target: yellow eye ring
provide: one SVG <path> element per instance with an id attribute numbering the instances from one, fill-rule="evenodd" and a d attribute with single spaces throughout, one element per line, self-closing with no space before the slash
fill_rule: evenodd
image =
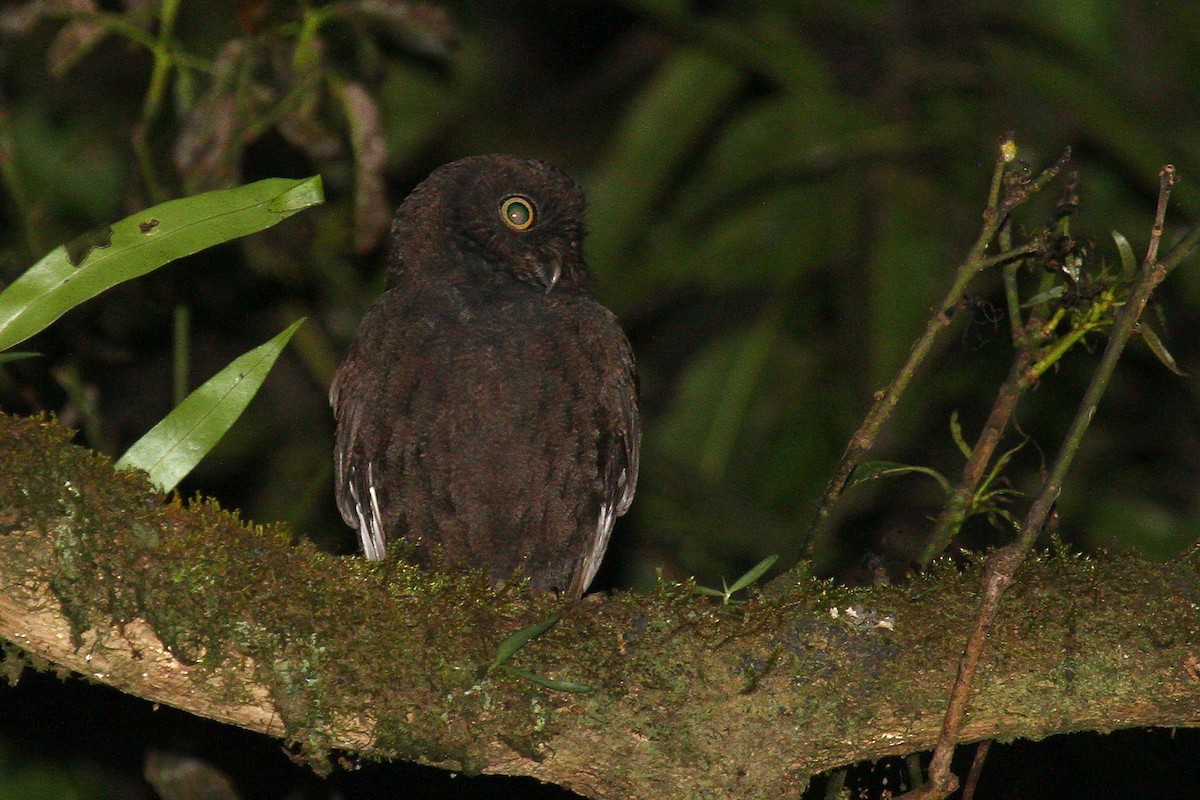
<path id="1" fill-rule="evenodd" d="M 506 225 L 514 230 L 521 231 L 525 230 L 533 225 L 535 218 L 533 202 L 523 196 L 512 196 L 503 201 L 500 208 L 500 214 Z"/>

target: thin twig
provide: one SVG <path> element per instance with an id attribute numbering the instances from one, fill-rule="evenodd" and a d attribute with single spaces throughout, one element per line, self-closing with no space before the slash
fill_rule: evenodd
<path id="1" fill-rule="evenodd" d="M 1049 471 L 1040 494 L 1028 510 L 1017 541 L 992 553 L 986 566 L 981 604 L 975 627 L 968 638 L 949 700 L 940 738 L 930 763 L 928 785 L 904 796 L 915 800 L 941 800 L 958 788 L 958 780 L 949 769 L 980 658 L 1003 595 L 1042 529 L 1061 491 L 1062 483 L 1113 373 L 1116 365 L 1152 293 L 1165 277 L 1168 270 L 1156 260 L 1170 190 L 1176 181 L 1174 166 L 1167 165 L 1160 173 L 1159 199 L 1147 254 L 1129 298 L 1119 312 L 1107 346 L 1065 437 L 1063 445 Z"/>
<path id="2" fill-rule="evenodd" d="M 1155 259 L 1163 232 L 1163 220 L 1171 188 L 1177 180 L 1174 167 L 1168 164 L 1160 173 L 1160 188 L 1158 206 L 1146 257 L 1129 297 L 1118 313 L 1115 324 L 1104 353 L 1080 404 L 1080 408 L 1064 438 L 1064 444 L 1049 472 L 1041 494 L 1030 508 L 1022 528 L 1018 544 L 1026 552 L 1040 532 L 1044 523 L 1059 495 L 1063 481 L 1130 336 L 1135 332 L 1138 321 L 1151 295 L 1167 274 L 1167 268 Z"/>
<path id="3" fill-rule="evenodd" d="M 967 779 L 964 784 L 962 795 L 962 800 L 973 800 L 982 770 L 992 743 L 990 739 L 979 743 L 976 749 Z"/>
<path id="4" fill-rule="evenodd" d="M 983 213 L 983 224 L 980 234 L 956 273 L 953 283 L 912 348 L 906 362 L 886 389 L 876 395 L 876 400 L 860 427 L 851 438 L 818 506 L 815 518 L 803 546 L 804 556 L 809 559 L 827 534 L 825 528 L 833 508 L 845 488 L 851 474 L 874 443 L 908 385 L 931 350 L 940 333 L 949 326 L 953 312 L 962 302 L 963 295 L 971 280 L 984 268 L 1016 258 L 1026 253 L 1024 246 L 990 258 L 985 254 L 1013 209 L 1038 191 L 1058 173 L 1069 158 L 1069 150 L 1034 180 L 1012 181 L 1006 179 L 1006 166 L 1015 159 L 1016 147 L 1011 135 L 1001 140 L 993 174 L 988 204 Z"/>
<path id="5" fill-rule="evenodd" d="M 963 264 L 958 269 L 954 283 L 911 350 L 907 361 L 887 389 L 877 394 L 875 402 L 860 427 L 851 438 L 818 506 L 816 517 L 804 545 L 805 557 L 811 558 L 814 548 L 823 537 L 824 525 L 854 469 L 873 444 L 883 426 L 941 330 L 949 325 L 952 310 L 961 302 L 962 292 L 975 274 L 987 248 L 1003 221 L 1000 209 L 1002 182 L 1005 167 L 1012 159 L 1011 138 L 1001 142 L 994 169 L 988 204 L 984 212 L 984 223 L 981 232 Z"/>
<path id="6" fill-rule="evenodd" d="M 990 413 L 963 469 L 962 477 L 947 500 L 935 524 L 919 561 L 922 568 L 928 567 L 936 557 L 942 553 L 957 534 L 971 511 L 976 491 L 1021 399 L 1033 383 L 1030 377 L 1030 367 L 1037 356 L 1034 347 L 1022 347 L 1016 354 L 1007 377 L 998 392 Z"/>

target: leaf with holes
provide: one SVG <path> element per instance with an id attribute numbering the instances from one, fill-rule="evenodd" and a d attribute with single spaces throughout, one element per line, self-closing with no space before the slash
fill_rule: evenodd
<path id="1" fill-rule="evenodd" d="M 320 176 L 303 179 L 267 179 L 243 186 L 169 201 L 124 219 L 75 246 L 59 246 L 0 292 L 0 351 L 5 350 L 38 333 L 68 311 L 120 283 L 146 274 L 169 262 L 223 242 L 262 230 L 323 200 Z"/>

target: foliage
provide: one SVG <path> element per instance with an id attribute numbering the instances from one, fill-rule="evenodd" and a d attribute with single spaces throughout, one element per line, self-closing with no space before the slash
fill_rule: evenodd
<path id="1" fill-rule="evenodd" d="M 1200 81 L 1190 3 L 1093 0 L 1071 5 L 972 2 L 936 9 L 909 2 L 590 3 L 441 5 L 392 2 L 93 3 L 16 3 L 0 15 L 0 284 L 58 242 L 166 198 L 271 175 L 322 174 L 331 201 L 288 227 L 116 288 L 29 343 L 46 357 L 0 362 L 0 408 L 25 412 L 54 410 L 99 449 L 118 454 L 170 406 L 174 309 L 188 308 L 194 369 L 210 372 L 302 315 L 307 317 L 264 410 L 254 407 L 184 488 L 215 493 L 256 520 L 283 519 L 330 547 L 350 547 L 331 504 L 328 457 L 332 428 L 323 395 L 337 358 L 379 286 L 387 209 L 436 164 L 478 151 L 522 151 L 554 161 L 584 182 L 591 200 L 588 252 L 600 296 L 622 316 L 638 354 L 646 415 L 645 474 L 631 514 L 620 524 L 602 582 L 650 587 L 656 571 L 713 585 L 779 552 L 785 564 L 798 554 L 826 479 L 871 400 L 897 370 L 976 232 L 996 137 L 1013 129 L 1030 164 L 1049 164 L 1065 143 L 1073 145 L 1080 201 L 1070 233 L 1095 275 L 1117 284 L 1144 247 L 1155 173 L 1171 161 L 1182 175 L 1166 240 L 1200 210 L 1197 114 L 1171 99 L 1192 96 Z M 1169 372 L 1196 373 L 1200 342 L 1179 334 L 1199 324 L 1200 281 L 1185 268 L 1157 296 L 1097 415 L 1058 504 L 1060 534 L 1077 546 L 1133 549 L 1159 559 L 1178 555 L 1200 525 L 1200 418 L 1194 382 Z M 906 474 L 855 485 L 842 500 L 820 558 L 824 571 L 857 581 L 916 562 L 946 494 L 931 473 L 953 483 L 1014 352 L 1003 271 L 980 274 L 896 414 L 862 478 L 905 469 Z M 1106 318 L 1086 318 L 1097 303 L 1069 304 L 1074 266 L 1025 263 L 1016 275 L 1026 316 L 1034 303 L 1058 302 L 1057 330 L 1077 332 L 1022 400 L 975 508 L 954 541 L 971 549 L 1002 541 L 1076 407 L 1105 337 Z M 1060 196 L 1048 191 L 1025 206 L 1015 237 L 1050 224 Z"/>
<path id="2" fill-rule="evenodd" d="M 190 285 L 171 269 L 144 289 L 117 293 L 37 347 L 49 358 L 9 363 L 5 408 L 54 410 L 96 435 L 93 445 L 117 453 L 163 412 L 168 400 L 169 309 L 191 309 L 193 362 L 227 361 L 301 314 L 315 321 L 297 338 L 299 361 L 284 359 L 292 387 L 275 407 L 291 437 L 254 412 L 191 485 L 223 494 L 256 518 L 283 518 L 316 536 L 338 529 L 327 489 L 330 421 L 321 396 L 336 359 L 377 288 L 386 208 L 436 163 L 481 150 L 517 150 L 553 159 L 586 182 L 592 201 L 588 250 L 601 296 L 623 315 L 639 356 L 647 415 L 646 480 L 614 553 L 627 568 L 617 582 L 649 585 L 657 565 L 676 577 L 739 574 L 772 552 L 795 556 L 830 468 L 870 398 L 903 359 L 955 253 L 962 251 L 988 175 L 978 164 L 997 134 L 1015 125 L 1029 159 L 1039 161 L 1066 141 L 1081 143 L 1082 239 L 1092 218 L 1126 232 L 1141 232 L 1147 181 L 1168 158 L 1189 176 L 1186 125 L 1135 127 L 1153 101 L 1120 66 L 1136 62 L 1157 85 L 1183 87 L 1195 69 L 1141 45 L 1171 13 L 1147 17 L 1114 2 L 1092 2 L 1087 17 L 968 6 L 928 18 L 857 3 L 797 8 L 767 1 L 700 16 L 668 4 L 632 1 L 541 17 L 496 7 L 475 18 L 423 3 L 242 4 L 242 16 L 173 2 L 113 13 L 86 3 L 26 5 L 5 12 L 5 72 L 15 78 L 0 115 L 9 238 L 0 239 L 0 267 L 9 274 L 49 245 L 113 217 L 117 207 L 259 177 L 259 171 L 322 171 L 332 202 L 284 237 L 258 237 L 207 286 Z M 1097 450 L 1087 450 L 1063 499 L 1065 533 L 1166 554 L 1182 547 L 1200 508 L 1183 486 L 1199 429 L 1187 388 L 1152 370 L 1150 352 L 1118 379 L 1110 416 L 1100 415 Z M 937 355 L 945 369 L 908 398 L 877 458 L 952 473 L 958 450 L 940 432 L 956 409 L 969 436 L 990 400 L 980 388 L 1008 355 L 994 315 L 1004 305 L 997 280 L 984 278 Z M 901 566 L 920 545 L 908 537 L 937 506 L 932 486 L 915 477 L 860 486 L 849 497 L 826 568 L 852 568 L 865 548 Z M 1031 443 L 1013 457 L 1022 469 L 1034 464 L 1076 398 L 1089 355 L 1062 361 L 1019 416 Z M 1170 339 L 1192 316 L 1168 295 L 1153 337 L 1188 370 L 1191 344 Z M 1137 395 L 1157 397 L 1178 411 L 1148 420 L 1151 432 L 1126 441 Z M 1114 487 L 1102 507 L 1073 499 L 1094 484 Z M 1153 508 L 1141 526 L 1116 510 L 1123 499 Z M 994 539 L 984 518 L 964 529 L 970 546 Z M 1164 463 L 1170 482 L 1115 465 Z M 1197 197 L 1186 180 L 1176 192 L 1177 208 L 1192 213 Z M 1174 296 L 1194 295 L 1196 282 L 1184 274 Z"/>
<path id="3" fill-rule="evenodd" d="M 29 338 L 71 310 L 116 285 L 151 272 L 170 261 L 267 227 L 322 200 L 319 177 L 301 181 L 267 180 L 234 189 L 208 192 L 191 198 L 168 201 L 52 251 L 0 293 L 0 352 Z M 298 321 L 267 343 L 243 355 L 186 398 L 117 461 L 116 468 L 141 468 L 162 491 L 170 492 L 226 434 L 261 386 L 277 357 L 302 321 Z"/>

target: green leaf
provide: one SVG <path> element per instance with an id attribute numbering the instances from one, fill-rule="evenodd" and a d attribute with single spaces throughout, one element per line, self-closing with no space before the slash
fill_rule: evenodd
<path id="1" fill-rule="evenodd" d="M 1137 330 L 1160 362 L 1170 371 L 1180 377 L 1186 377 L 1186 373 L 1179 368 L 1174 358 L 1159 337 L 1150 326 L 1143 322 L 1138 325 Z"/>
<path id="2" fill-rule="evenodd" d="M 36 357 L 40 357 L 42 354 L 37 352 L 23 351 L 13 351 L 6 353 L 0 353 L 0 364 L 2 364 L 24 359 Z"/>
<path id="3" fill-rule="evenodd" d="M 954 410 L 951 415 L 950 422 L 950 427 L 952 438 L 954 442 L 964 457 L 968 459 L 971 457 L 972 450 L 965 440 L 962 429 L 957 410 Z"/>
<path id="4" fill-rule="evenodd" d="M 1066 288 L 1061 285 L 1055 285 L 1049 289 L 1039 293 L 1027 301 L 1021 304 L 1021 309 L 1031 308 L 1044 303 L 1061 298 L 1065 295 Z"/>
<path id="5" fill-rule="evenodd" d="M 239 357 L 189 395 L 186 399 L 132 446 L 116 463 L 116 469 L 137 468 L 147 472 L 152 482 L 166 492 L 171 491 L 199 462 L 225 434 L 242 413 L 265 379 L 279 354 L 304 319 L 300 319 L 270 340 Z"/>
<path id="6" fill-rule="evenodd" d="M 506 665 L 502 668 L 509 673 L 547 688 L 560 691 L 583 693 L 594 691 L 594 687 L 584 683 L 555 679 L 533 673 L 520 667 Z"/>
<path id="7" fill-rule="evenodd" d="M 1130 244 L 1126 237 L 1114 229 L 1111 233 L 1118 250 L 1122 266 L 1122 272 L 1124 276 L 1129 277 L 1133 276 L 1137 269 L 1137 260 Z"/>
<path id="8" fill-rule="evenodd" d="M 677 48 L 661 62 L 652 76 L 644 84 L 644 91 L 629 104 L 622 126 L 612 135 L 606 173 L 589 192 L 589 264 L 602 276 L 623 262 L 657 216 L 656 206 L 667 196 L 672 182 L 691 153 L 704 146 L 716 120 L 728 112 L 729 104 L 743 89 L 748 79 L 744 70 L 707 51 L 696 48 Z M 609 301 L 621 304 L 612 293 L 621 287 L 610 287 Z"/>
<path id="9" fill-rule="evenodd" d="M 935 479 L 947 495 L 951 494 L 952 488 L 948 480 L 933 468 L 883 461 L 861 462 L 853 472 L 847 488 L 883 477 L 901 475 L 911 473 L 925 474 Z"/>
<path id="10" fill-rule="evenodd" d="M 762 575 L 766 573 L 777 560 L 779 556 L 776 554 L 765 558 L 748 571 L 732 584 L 726 591 L 730 595 L 755 583 Z"/>
<path id="11" fill-rule="evenodd" d="M 492 666 L 493 668 L 502 666 L 531 641 L 546 632 L 561 619 L 560 615 L 554 615 L 549 618 L 524 628 L 509 636 L 500 644 L 497 650 L 497 654 Z"/>
<path id="12" fill-rule="evenodd" d="M 0 293 L 0 350 L 8 349 L 44 329 L 66 312 L 119 283 L 147 274 L 168 262 L 220 243 L 259 231 L 323 200 L 321 178 L 317 176 L 306 179 L 268 179 L 232 189 L 215 191 L 163 203 L 115 223 L 98 238 L 89 239 L 76 253 L 63 246 L 56 248 Z"/>

